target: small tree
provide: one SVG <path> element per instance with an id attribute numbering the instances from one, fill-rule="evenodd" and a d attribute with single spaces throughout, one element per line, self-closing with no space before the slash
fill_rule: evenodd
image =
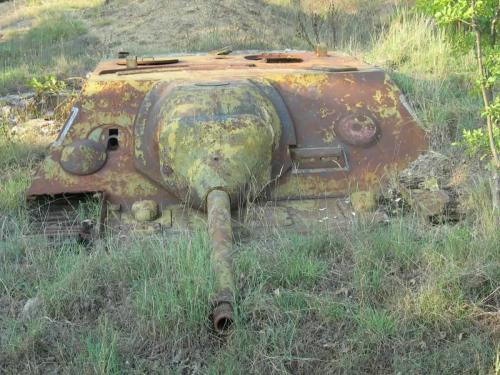
<path id="1" fill-rule="evenodd" d="M 474 49 L 476 57 L 478 73 L 478 85 L 482 96 L 483 106 L 482 117 L 486 119 L 486 130 L 464 131 L 464 142 L 471 150 L 480 150 L 485 144 L 489 150 L 491 174 L 491 186 L 494 209 L 500 209 L 500 186 L 499 182 L 500 164 L 498 142 L 500 117 L 500 99 L 495 92 L 495 86 L 500 75 L 500 50 L 497 43 L 498 25 L 500 14 L 500 0 L 418 0 L 419 6 L 433 15 L 439 25 L 452 29 L 453 36 L 458 45 L 467 50 Z"/>

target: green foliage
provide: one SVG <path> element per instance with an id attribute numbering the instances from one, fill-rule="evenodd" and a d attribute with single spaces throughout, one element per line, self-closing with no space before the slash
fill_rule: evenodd
<path id="1" fill-rule="evenodd" d="M 436 20 L 439 24 L 444 25 L 457 22 L 471 23 L 474 12 L 471 0 L 417 0 L 417 6 L 421 9 L 435 17 Z M 491 22 L 496 10 L 499 5 L 497 0 L 476 0 L 475 5 L 475 10 L 478 20 L 483 31 L 489 30 L 488 26 Z"/>
<path id="2" fill-rule="evenodd" d="M 484 128 L 478 128 L 476 129 L 464 129 L 462 132 L 462 139 L 458 142 L 454 143 L 454 145 L 463 147 L 466 153 L 470 157 L 478 157 L 482 160 L 484 160 L 489 156 L 491 152 L 488 133 Z M 490 115 L 496 124 L 500 123 L 500 97 L 496 96 L 490 106 L 483 111 L 482 116 L 485 117 Z M 493 127 L 493 136 L 495 147 L 500 154 L 500 128 L 498 125 Z M 494 83 L 496 77 L 490 77 L 490 82 Z M 500 65 L 499 63 L 496 69 L 498 70 Z M 496 73 L 498 77 L 498 71 Z"/>
<path id="3" fill-rule="evenodd" d="M 485 57 L 485 67 L 489 73 L 491 75 L 486 82 L 487 87 L 493 88 L 500 76 L 500 46 L 497 42 L 496 45 L 487 49 L 487 53 Z"/>
<path id="4" fill-rule="evenodd" d="M 464 147 L 467 156 L 472 157 L 478 157 L 482 160 L 486 159 L 490 154 L 490 148 L 488 135 L 484 129 L 480 128 L 478 129 L 471 129 L 473 130 L 464 129 L 462 133 L 462 140 L 458 142 L 454 143 L 454 145 Z M 500 153 L 500 129 L 498 126 L 494 128 L 494 137 L 496 144 L 496 148 Z"/>
<path id="5" fill-rule="evenodd" d="M 498 125 L 500 117 L 500 103 L 498 97 L 495 97 L 495 87 L 500 74 L 500 49 L 497 42 L 497 25 L 500 9 L 500 3 L 496 0 L 419 0 L 417 3 L 420 8 L 434 16 L 439 25 L 444 26 L 456 25 L 463 26 L 463 30 L 453 30 L 451 34 L 456 44 L 468 50 L 474 49 L 476 53 L 478 72 L 477 86 L 481 89 L 484 100 L 484 107 L 481 115 L 488 120 L 489 131 L 478 129 L 463 131 L 463 140 L 459 143 L 464 146 L 468 155 L 479 155 L 481 160 L 485 159 L 488 154 L 492 155 L 494 164 L 497 157 L 500 142 Z"/>
<path id="6" fill-rule="evenodd" d="M 65 82 L 57 79 L 54 75 L 48 75 L 40 80 L 35 77 L 31 78 L 29 82 L 29 86 L 34 89 L 37 96 L 57 94 L 64 90 L 66 86 Z"/>
<path id="7" fill-rule="evenodd" d="M 96 374 L 101 375 L 121 374 L 120 364 L 117 349 L 117 334 L 111 325 L 111 323 L 105 314 L 100 320 L 99 325 L 99 331 L 97 334 L 88 336 L 85 341 L 85 351 L 81 359 L 81 367 Z"/>

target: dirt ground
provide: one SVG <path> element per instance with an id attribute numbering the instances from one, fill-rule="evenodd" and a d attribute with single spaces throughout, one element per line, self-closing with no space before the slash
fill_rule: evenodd
<path id="1" fill-rule="evenodd" d="M 87 19 L 91 30 L 112 53 L 125 49 L 140 52 L 179 51 L 205 51 L 217 46 L 230 45 L 234 48 L 276 49 L 309 47 L 297 33 L 297 14 L 325 13 L 329 8 L 334 14 L 332 24 L 322 25 L 322 31 L 325 35 L 334 33 L 346 43 L 354 34 L 352 17 L 366 17 L 368 22 L 356 22 L 357 26 L 362 25 L 368 28 L 378 28 L 395 12 L 395 7 L 411 3 L 411 1 L 391 0 L 376 3 L 366 0 L 335 1 L 323 0 L 307 1 L 279 0 L 196 0 L 187 2 L 183 0 L 169 0 L 161 7 L 155 0 L 140 0 L 132 1 L 114 0 L 95 10 Z M 305 18 L 306 27 L 310 26 L 306 15 Z M 335 2 L 335 8 L 330 7 Z"/>

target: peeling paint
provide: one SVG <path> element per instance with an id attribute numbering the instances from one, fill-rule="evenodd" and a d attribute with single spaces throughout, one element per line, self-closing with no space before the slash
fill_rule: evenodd
<path id="1" fill-rule="evenodd" d="M 304 52 L 300 63 L 270 64 L 263 61 L 250 61 L 237 54 L 226 60 L 216 60 L 210 56 L 180 57 L 181 67 L 156 68 L 122 74 L 115 60 L 101 63 L 84 86 L 79 101 L 79 113 L 60 147 L 52 147 L 28 192 L 29 196 L 83 191 L 103 191 L 111 202 L 121 203 L 126 211 L 135 200 L 153 200 L 163 207 L 178 205 L 184 201 L 200 205 L 210 189 L 221 186 L 231 195 L 231 204 L 235 205 L 252 195 L 285 200 L 324 196 L 345 196 L 353 189 L 371 190 L 382 184 L 389 168 L 401 169 L 427 147 L 425 135 L 401 99 L 401 93 L 387 74 L 377 69 L 370 69 L 352 59 L 336 56 L 320 58 Z M 106 150 L 107 161 L 102 169 L 89 175 L 78 176 L 67 173 L 61 166 L 62 147 L 86 139 L 100 143 Z M 308 173 L 293 175 L 291 166 L 299 162 L 292 157 L 291 149 L 319 149 L 327 147 L 342 149 L 348 160 L 348 170 L 315 168 L 315 159 L 308 160 Z M 348 116 L 369 116 L 378 128 L 377 139 L 365 145 L 350 145 L 343 139 L 338 128 Z M 360 70 L 354 72 L 318 71 L 314 66 L 354 66 Z M 110 128 L 119 133 L 114 148 L 108 145 Z M 279 97 L 283 104 L 278 110 L 269 92 Z M 324 166 L 325 162 L 318 158 L 317 165 Z M 117 73 L 103 74 L 114 69 Z M 88 166 L 82 165 L 82 170 L 88 170 Z"/>

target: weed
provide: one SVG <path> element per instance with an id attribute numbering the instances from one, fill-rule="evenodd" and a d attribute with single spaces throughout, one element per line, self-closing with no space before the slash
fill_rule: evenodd
<path id="1" fill-rule="evenodd" d="M 121 374 L 120 363 L 117 350 L 117 343 L 118 335 L 114 329 L 108 317 L 105 315 L 99 319 L 97 331 L 96 333 L 88 335 L 85 339 L 85 350 L 76 362 L 80 364 L 81 368 L 89 370 L 96 374 L 102 375 Z"/>
<path id="2" fill-rule="evenodd" d="M 215 279 L 211 265 L 209 248 L 205 235 L 197 234 L 191 238 L 172 243 L 168 251 L 161 250 L 164 246 L 162 241 L 153 241 L 149 251 L 153 251 L 155 263 L 151 268 L 143 270 L 141 281 L 135 284 L 133 289 L 134 301 L 144 330 L 154 337 L 165 338 L 172 335 L 180 336 L 206 328 L 209 306 L 214 295 L 215 285 Z"/>
<path id="3" fill-rule="evenodd" d="M 88 196 L 84 201 L 79 203 L 78 207 L 76 209 L 78 218 L 80 222 L 86 220 L 92 220 L 95 222 L 97 222 L 101 215 L 101 207 L 102 201 L 96 196 Z"/>
<path id="4" fill-rule="evenodd" d="M 36 164 L 46 153 L 44 145 L 37 145 L 38 140 L 31 143 L 29 138 L 22 140 L 15 138 L 0 136 L 0 212 L 11 214 L 16 214 L 20 208 L 24 207 L 24 193 L 31 182 L 33 169 Z"/>
<path id="5" fill-rule="evenodd" d="M 432 145 L 437 149 L 446 148 L 452 141 L 456 141 L 461 135 L 461 129 L 474 127 L 479 120 L 479 113 L 480 103 L 471 92 L 474 86 L 473 77 L 474 55 L 470 55 L 458 57 L 454 52 L 443 31 L 439 30 L 429 18 L 403 10 L 396 20 L 386 32 L 380 35 L 379 40 L 367 55 L 368 59 L 372 62 L 380 64 L 388 68 L 396 82 L 409 99 L 423 124 L 432 136 Z"/>
<path id="6" fill-rule="evenodd" d="M 54 76 L 50 75 L 45 77 L 44 76 L 44 80 L 40 80 L 34 77 L 29 81 L 30 86 L 35 90 L 35 95 L 40 96 L 48 94 L 53 95 L 57 95 L 66 88 L 65 82 L 59 80 Z"/>
<path id="7" fill-rule="evenodd" d="M 26 360 L 32 358 L 34 353 L 43 352 L 47 347 L 45 340 L 47 333 L 48 326 L 46 322 L 42 320 L 35 320 L 24 324 L 18 320 L 8 319 L 5 323 L 5 335 L 2 339 L 3 354 L 7 360 L 14 361 L 14 362 Z"/>

